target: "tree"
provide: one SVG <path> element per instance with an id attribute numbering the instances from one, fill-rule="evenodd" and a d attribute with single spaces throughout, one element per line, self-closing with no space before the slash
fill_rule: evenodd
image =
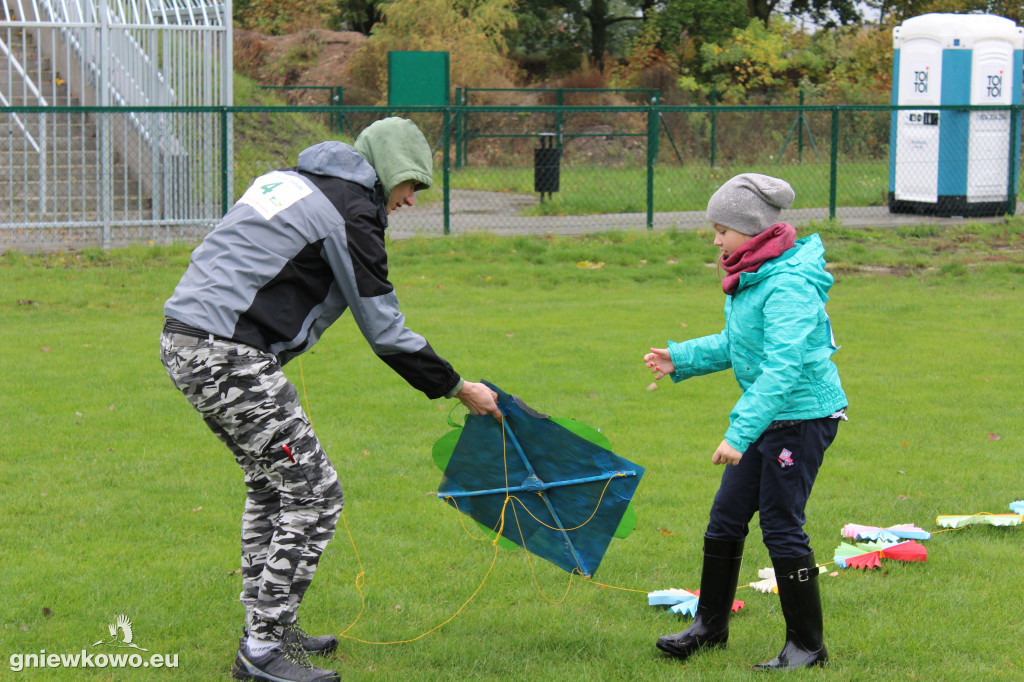
<path id="1" fill-rule="evenodd" d="M 371 33 L 373 26 L 381 20 L 382 16 L 379 6 L 381 0 L 338 0 L 337 5 L 338 10 L 336 24 L 340 28 L 345 28 L 367 35 Z"/>
<path id="2" fill-rule="evenodd" d="M 869 4 L 878 11 L 883 21 L 897 24 L 908 18 L 928 13 L 957 13 L 980 12 L 1009 18 L 1019 24 L 1024 18 L 1024 5 L 1018 2 L 1009 2 L 1005 0 L 872 0 Z"/>
<path id="3" fill-rule="evenodd" d="M 233 18 L 239 28 L 258 31 L 270 35 L 277 35 L 301 30 L 321 27 L 328 23 L 332 10 L 332 0 L 242 0 L 236 0 L 233 4 Z"/>
<path id="4" fill-rule="evenodd" d="M 693 60 L 702 45 L 708 42 L 718 42 L 724 40 L 736 29 L 745 27 L 749 20 L 745 12 L 746 4 L 743 0 L 669 0 L 660 11 L 650 16 L 647 22 L 658 35 L 658 47 L 667 54 L 673 54 L 684 64 Z"/>
<path id="5" fill-rule="evenodd" d="M 505 33 L 515 28 L 516 18 L 512 10 L 514 0 L 391 0 L 378 4 L 384 19 L 375 25 L 366 44 L 354 53 L 347 66 L 356 84 L 364 89 L 386 92 L 387 72 L 387 52 L 395 50 L 448 51 L 451 71 L 457 73 L 461 85 L 476 87 L 511 87 L 516 70 L 507 56 Z"/>
<path id="6" fill-rule="evenodd" d="M 590 53 L 593 64 L 600 69 L 604 66 L 604 58 L 609 46 L 610 31 L 616 23 L 640 21 L 645 17 L 641 14 L 633 13 L 616 15 L 612 10 L 610 0 L 590 0 L 588 8 L 585 3 L 581 3 L 582 14 L 589 25 L 590 31 Z M 650 5 L 649 1 L 643 5 Z"/>
<path id="7" fill-rule="evenodd" d="M 858 0 L 747 0 L 748 16 L 759 20 L 767 25 L 772 14 L 782 14 L 794 17 L 805 16 L 824 26 L 846 25 L 863 18 L 857 4 L 869 4 Z"/>
<path id="8" fill-rule="evenodd" d="M 569 48 L 576 53 L 578 66 L 578 57 L 587 54 L 593 66 L 603 67 L 606 54 L 624 51 L 628 43 L 629 31 L 620 29 L 628 24 L 638 27 L 656 10 L 655 0 L 562 0 L 556 3 L 545 0 L 520 0 L 516 9 L 522 27 L 536 27 L 531 31 L 521 30 L 516 36 L 516 53 L 534 53 L 541 44 L 549 43 L 556 54 Z"/>
<path id="9" fill-rule="evenodd" d="M 820 26 L 829 27 L 843 26 L 855 23 L 862 19 L 862 15 L 858 6 L 858 0 L 791 0 L 786 13 L 793 17 L 805 17 L 809 18 Z"/>
<path id="10" fill-rule="evenodd" d="M 796 102 L 799 89 L 816 99 L 843 104 L 884 104 L 890 95 L 892 62 L 891 33 L 887 26 L 852 26 L 829 31 L 804 32 L 789 20 L 777 20 L 767 27 L 757 20 L 752 20 L 746 28 L 735 31 L 721 43 L 706 43 L 702 49 L 703 66 L 698 78 L 686 78 L 686 86 L 707 92 L 714 89 L 723 103 L 733 104 L 750 103 L 759 97 L 774 101 Z"/>

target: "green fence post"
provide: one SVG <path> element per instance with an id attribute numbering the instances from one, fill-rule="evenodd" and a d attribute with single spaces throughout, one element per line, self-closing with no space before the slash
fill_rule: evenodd
<path id="1" fill-rule="evenodd" d="M 710 94 L 710 103 L 712 107 L 711 114 L 710 147 L 710 166 L 715 168 L 716 146 L 716 112 L 714 108 L 716 105 L 717 94 L 715 90 L 712 90 Z"/>
<path id="2" fill-rule="evenodd" d="M 798 164 L 802 164 L 803 136 L 804 112 L 804 92 L 801 88 L 799 92 L 799 111 L 797 123 L 798 131 Z"/>
<path id="3" fill-rule="evenodd" d="M 468 129 L 465 109 L 460 114 L 463 120 L 463 134 L 461 142 L 462 148 L 462 157 L 465 163 L 468 165 Z M 469 95 L 469 87 L 464 87 L 462 95 L 462 101 L 458 103 L 464 106 L 468 106 Z"/>
<path id="4" fill-rule="evenodd" d="M 829 202 L 829 219 L 835 219 L 836 214 L 837 192 L 838 145 L 839 135 L 839 111 L 838 107 L 832 107 L 831 135 L 831 140 L 832 144 L 830 156 L 830 179 Z"/>
<path id="5" fill-rule="evenodd" d="M 456 127 L 455 146 L 456 157 L 455 160 L 455 168 L 459 169 L 463 166 L 462 147 L 463 123 L 463 111 L 460 106 L 456 111 L 456 118 L 455 123 Z M 462 87 L 456 87 L 455 92 L 455 97 L 454 101 L 457 107 L 462 104 Z"/>
<path id="6" fill-rule="evenodd" d="M 339 135 L 343 134 L 343 114 L 340 108 L 343 104 L 343 92 L 344 88 L 341 86 L 334 86 L 331 99 L 332 106 L 337 107 L 333 113 L 334 124 L 335 128 Z"/>
<path id="7" fill-rule="evenodd" d="M 229 176 L 230 176 L 228 165 L 229 161 L 228 148 L 228 108 L 222 107 L 220 111 L 221 151 L 220 155 L 221 161 L 221 211 L 222 215 L 226 214 L 230 207 L 230 189 L 228 185 Z"/>
<path id="8" fill-rule="evenodd" d="M 564 95 L 563 90 L 560 88 L 556 90 L 556 108 L 557 106 L 555 123 L 556 141 L 556 147 L 560 149 L 562 148 L 562 138 L 563 116 L 561 108 L 564 106 Z"/>
<path id="9" fill-rule="evenodd" d="M 658 140 L 660 111 L 656 103 L 652 102 L 648 107 L 647 131 L 648 135 L 646 204 L 647 208 L 647 215 L 646 220 L 648 229 L 653 231 L 654 215 L 654 172 L 658 151 Z"/>
<path id="10" fill-rule="evenodd" d="M 1021 109 L 1020 105 L 1014 105 L 1010 112 L 1010 137 L 1009 144 L 1010 154 L 1008 172 L 1007 203 L 1007 214 L 1011 216 L 1015 215 L 1017 199 L 1018 169 L 1020 149 L 1020 117 Z"/>
<path id="11" fill-rule="evenodd" d="M 451 107 L 444 108 L 444 117 L 442 129 L 442 139 L 443 153 L 442 157 L 443 179 L 443 232 L 446 236 L 450 234 L 450 162 L 451 152 L 450 148 L 451 138 L 450 132 L 451 118 Z"/>

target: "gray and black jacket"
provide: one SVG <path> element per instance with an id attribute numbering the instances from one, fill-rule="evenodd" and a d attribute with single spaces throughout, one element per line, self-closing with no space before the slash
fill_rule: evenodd
<path id="1" fill-rule="evenodd" d="M 375 353 L 411 385 L 431 398 L 453 395 L 462 382 L 450 364 L 437 355 L 425 339 L 406 327 L 388 272 L 384 233 L 387 224 L 384 191 L 374 169 L 355 148 L 340 142 L 325 142 L 302 151 L 295 168 L 272 172 L 259 177 L 192 254 L 187 270 L 164 307 L 165 317 L 201 331 L 250 345 L 275 355 L 282 364 L 313 347 L 324 331 L 348 309 Z"/>

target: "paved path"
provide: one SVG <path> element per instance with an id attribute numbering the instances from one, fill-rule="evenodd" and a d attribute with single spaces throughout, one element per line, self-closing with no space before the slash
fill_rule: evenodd
<path id="1" fill-rule="evenodd" d="M 482 231 L 500 235 L 535 234 L 573 235 L 607 231 L 646 230 L 647 213 L 525 217 L 520 215 L 523 210 L 538 203 L 538 196 L 508 193 L 468 190 L 451 190 L 450 234 L 456 235 Z M 919 224 L 950 225 L 962 224 L 966 219 L 889 213 L 888 207 L 839 207 L 836 218 L 846 227 L 890 227 Z M 443 234 L 443 207 L 440 200 L 398 209 L 390 218 L 389 236 L 398 239 L 420 235 L 435 236 Z M 704 211 L 654 213 L 653 229 L 658 230 L 684 230 L 709 227 Z M 811 222 L 829 219 L 827 208 L 785 210 L 782 217 L 799 228 Z M 976 222 L 1003 222 L 1004 216 L 970 219 Z"/>
<path id="2" fill-rule="evenodd" d="M 454 189 L 451 194 L 450 235 L 484 232 L 499 235 L 575 235 L 611 231 L 646 231 L 646 213 L 524 217 L 520 213 L 539 202 L 538 195 Z M 0 255 L 7 249 L 16 249 L 24 252 L 49 251 L 101 246 L 100 228 L 77 229 L 41 226 L 0 233 Z M 421 235 L 435 237 L 444 235 L 443 206 L 439 200 L 401 208 L 392 215 L 388 232 L 391 239 L 401 239 Z M 842 207 L 837 210 L 837 217 L 843 226 L 853 228 L 871 226 L 888 227 L 919 224 L 954 225 L 965 223 L 965 219 L 890 214 L 886 207 Z M 200 241 L 205 228 L 196 226 L 167 229 L 142 225 L 112 230 L 110 247 L 120 247 L 142 242 Z M 710 227 L 702 211 L 655 213 L 653 229 L 658 230 L 690 230 Z M 829 218 L 827 209 L 798 209 L 783 212 L 783 218 L 798 227 Z M 996 223 L 1005 221 L 1002 216 L 970 220 Z M 1024 204 L 1018 204 L 1017 213 L 1021 214 Z"/>

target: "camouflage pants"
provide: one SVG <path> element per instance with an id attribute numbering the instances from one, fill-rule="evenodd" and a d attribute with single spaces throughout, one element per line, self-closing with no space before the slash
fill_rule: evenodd
<path id="1" fill-rule="evenodd" d="M 241 531 L 241 564 L 243 587 L 240 598 L 245 607 L 248 633 L 258 639 L 279 642 L 285 625 L 294 623 L 300 602 L 313 577 L 320 557 L 332 536 L 344 500 L 335 469 L 324 452 L 300 404 L 294 386 L 286 379 L 275 356 L 246 345 L 164 332 L 161 337 L 161 359 L 174 384 L 201 415 L 211 430 L 227 445 L 243 470 L 247 491 Z"/>

